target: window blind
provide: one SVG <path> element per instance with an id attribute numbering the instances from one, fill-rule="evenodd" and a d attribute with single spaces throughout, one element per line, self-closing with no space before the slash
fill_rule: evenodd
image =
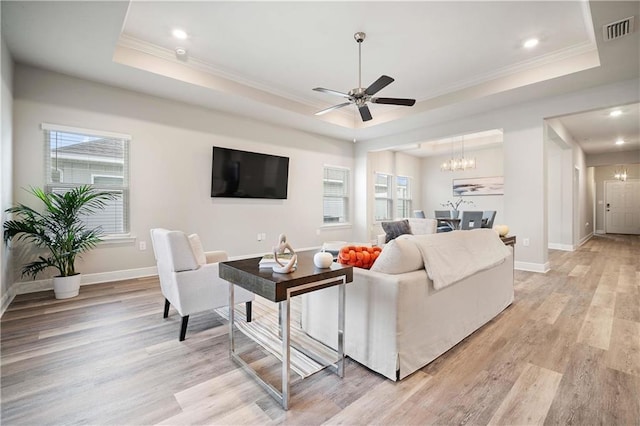
<path id="1" fill-rule="evenodd" d="M 375 204 L 375 221 L 386 220 L 392 220 L 392 182 L 391 175 L 380 173 L 376 173 L 375 176 L 374 186 Z"/>
<path id="2" fill-rule="evenodd" d="M 325 166 L 323 178 L 323 223 L 327 224 L 334 223 L 346 223 L 349 219 L 348 209 L 349 203 L 349 169 L 330 167 Z"/>
<path id="3" fill-rule="evenodd" d="M 412 209 L 411 210 L 412 202 L 412 198 L 410 181 L 410 177 L 400 176 L 396 176 L 396 187 L 397 209 L 397 217 L 402 218 L 406 218 L 411 217 Z"/>

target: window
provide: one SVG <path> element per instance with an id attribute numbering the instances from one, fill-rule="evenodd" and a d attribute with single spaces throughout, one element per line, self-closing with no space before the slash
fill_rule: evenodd
<path id="1" fill-rule="evenodd" d="M 397 211 L 397 217 L 402 218 L 407 218 L 411 217 L 412 213 L 412 201 L 410 183 L 410 177 L 398 176 L 396 178 Z"/>
<path id="2" fill-rule="evenodd" d="M 393 206 L 392 195 L 392 179 L 391 175 L 376 173 L 375 176 L 375 221 L 387 220 L 391 220 L 393 215 L 392 204 Z"/>
<path id="3" fill-rule="evenodd" d="M 89 226 L 101 226 L 105 234 L 124 234 L 129 232 L 129 214 L 128 210 L 129 190 L 129 136 L 46 124 L 42 124 L 45 135 L 45 174 L 47 179 L 45 190 L 50 192 L 63 193 L 75 187 L 89 184 L 100 190 L 110 191 L 121 195 L 115 200 L 108 201 L 105 209 L 85 219 Z"/>
<path id="4" fill-rule="evenodd" d="M 349 169 L 335 167 L 325 166 L 323 178 L 323 224 L 332 224 L 347 223 L 349 220 Z"/>

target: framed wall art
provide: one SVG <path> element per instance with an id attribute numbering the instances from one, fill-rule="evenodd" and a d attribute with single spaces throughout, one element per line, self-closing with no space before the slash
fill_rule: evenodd
<path id="1" fill-rule="evenodd" d="M 453 196 L 469 196 L 492 195 L 504 195 L 504 176 L 496 176 L 494 177 L 481 177 L 475 178 L 453 179 Z"/>

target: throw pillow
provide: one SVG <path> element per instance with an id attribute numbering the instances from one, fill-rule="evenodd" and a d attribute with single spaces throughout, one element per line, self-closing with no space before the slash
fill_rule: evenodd
<path id="1" fill-rule="evenodd" d="M 387 243 L 375 263 L 370 270 L 388 274 L 400 274 L 415 271 L 424 268 L 423 258 L 420 251 L 414 241 L 412 235 L 403 235 Z"/>
<path id="2" fill-rule="evenodd" d="M 191 248 L 197 263 L 201 266 L 207 264 L 206 256 L 200 239 L 197 234 L 192 234 L 188 236 L 188 237 Z"/>
<path id="3" fill-rule="evenodd" d="M 435 219 L 425 218 L 410 218 L 406 220 L 408 220 L 412 234 L 415 235 L 431 234 L 437 232 L 437 222 Z"/>
<path id="4" fill-rule="evenodd" d="M 176 272 L 191 270 L 196 270 L 199 266 L 192 251 L 187 235 L 180 231 L 171 231 L 167 232 L 167 242 L 171 248 L 170 252 L 173 269 Z"/>
<path id="5" fill-rule="evenodd" d="M 401 235 L 406 234 L 411 234 L 411 229 L 408 220 L 403 220 L 392 222 L 382 222 L 382 227 L 386 234 L 385 243 L 387 243 Z"/>

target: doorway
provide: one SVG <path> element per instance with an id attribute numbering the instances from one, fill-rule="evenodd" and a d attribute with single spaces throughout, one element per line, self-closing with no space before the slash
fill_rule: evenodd
<path id="1" fill-rule="evenodd" d="M 605 232 L 619 234 L 635 234 L 640 235 L 640 180 L 634 180 L 630 181 L 605 181 Z"/>

